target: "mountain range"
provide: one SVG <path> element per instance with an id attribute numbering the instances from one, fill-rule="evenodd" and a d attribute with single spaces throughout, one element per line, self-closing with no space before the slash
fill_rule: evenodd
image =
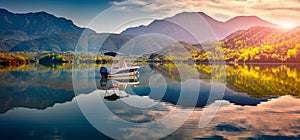
<path id="1" fill-rule="evenodd" d="M 51 14 L 44 12 L 28 13 L 18 14 L 10 12 L 5 9 L 0 9 L 0 20 L 1 24 L 0 29 L 0 51 L 5 52 L 29 52 L 50 51 L 55 52 L 74 51 L 91 52 L 98 52 L 101 47 L 101 51 L 116 51 L 118 50 L 123 53 L 140 54 L 148 54 L 160 50 L 173 44 L 177 41 L 181 41 L 184 46 L 191 46 L 190 44 L 198 44 L 204 41 L 218 41 L 230 37 L 234 34 L 238 34 L 242 30 L 246 30 L 257 25 L 273 28 L 277 28 L 278 26 L 255 16 L 241 16 L 233 18 L 225 22 L 223 22 L 216 20 L 202 12 L 195 12 L 191 13 L 187 12 L 180 13 L 172 17 L 166 18 L 162 20 L 156 20 L 147 26 L 142 26 L 130 28 L 127 29 L 120 34 L 97 33 L 93 30 L 76 26 L 71 20 L 61 17 L 57 17 Z M 195 49 L 202 45 L 197 45 L 196 45 Z"/>
<path id="2" fill-rule="evenodd" d="M 300 42 L 300 26 L 296 27 L 292 29 L 276 28 L 265 27 L 259 26 L 255 26 L 257 27 L 252 27 L 246 30 L 241 30 L 233 33 L 221 41 L 223 45 L 221 46 L 227 48 L 236 49 L 242 47 L 249 47 L 253 48 L 256 47 L 260 47 L 264 45 L 276 46 L 278 47 L 282 46 L 281 50 L 282 49 L 286 49 L 290 47 L 295 47 L 297 43 L 298 45 Z"/>
<path id="3" fill-rule="evenodd" d="M 1 24 L 0 31 L 0 51 L 5 52 L 38 52 L 42 51 L 59 52 L 72 51 L 89 52 L 99 52 L 100 49 L 102 52 L 111 51 L 119 51 L 122 53 L 127 53 L 135 55 L 154 52 L 161 49 L 162 47 L 167 46 L 173 41 L 152 36 L 136 37 L 128 35 L 101 33 L 97 33 L 93 30 L 76 26 L 71 20 L 43 12 L 32 13 L 16 14 L 8 11 L 4 9 L 0 9 L 0 20 Z M 137 47 L 142 46 L 144 47 Z"/>
<path id="4" fill-rule="evenodd" d="M 73 21 L 67 19 L 62 17 L 57 17 L 51 14 L 49 14 L 45 12 L 29 13 L 23 14 L 18 14 L 12 13 L 4 9 L 0 9 L 0 18 L 1 26 L 0 28 L 2 35 L 6 35 L 10 33 L 13 33 L 13 31 L 18 31 L 24 35 L 33 36 L 44 36 L 58 33 L 69 32 L 81 32 L 86 28 L 81 28 L 75 25 L 74 25 Z M 95 32 L 91 30 L 90 30 L 90 32 Z"/>
<path id="5" fill-rule="evenodd" d="M 12 48 L 18 45 L 23 42 L 30 41 L 37 41 L 34 39 L 43 38 L 55 34 L 59 34 L 68 32 L 73 33 L 80 33 L 85 30 L 91 33 L 95 33 L 95 31 L 89 29 L 81 28 L 77 26 L 70 20 L 61 17 L 59 18 L 53 15 L 49 14 L 45 12 L 30 13 L 22 14 L 17 14 L 10 12 L 5 9 L 0 9 L 0 20 L 1 24 L 0 29 L 0 51 L 8 51 L 17 50 Z"/>
<path id="6" fill-rule="evenodd" d="M 0 9 L 0 20 L 1 24 L 0 29 L 0 51 L 5 52 L 9 51 L 14 52 L 31 52 L 48 51 L 55 52 L 74 51 L 81 35 L 83 35 L 81 39 L 81 43 L 77 47 L 78 51 L 97 51 L 96 47 L 99 47 L 99 43 L 103 42 L 105 38 L 106 39 L 102 49 L 110 49 L 115 50 L 121 47 L 125 42 L 129 41 L 133 37 L 129 36 L 97 33 L 91 29 L 78 27 L 71 20 L 61 17 L 57 17 L 51 14 L 45 12 L 29 13 L 18 14 L 10 12 L 5 9 Z"/>
<path id="7" fill-rule="evenodd" d="M 216 20 L 206 14 L 202 12 L 183 12 L 172 17 L 154 21 L 147 26 L 141 26 L 137 27 L 129 28 L 121 33 L 127 35 L 140 35 L 152 33 L 163 34 L 172 37 L 177 40 L 186 42 L 195 43 L 203 42 L 208 41 L 214 41 L 223 39 L 233 32 L 240 30 L 249 29 L 250 27 L 259 26 L 271 27 L 275 28 L 279 27 L 278 25 L 268 22 L 256 16 L 238 16 L 224 22 Z"/>

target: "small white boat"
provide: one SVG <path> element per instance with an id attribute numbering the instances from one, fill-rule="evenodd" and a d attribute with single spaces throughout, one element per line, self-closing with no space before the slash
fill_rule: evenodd
<path id="1" fill-rule="evenodd" d="M 101 67 L 100 69 L 100 73 L 102 77 L 109 77 L 111 78 L 122 77 L 137 76 L 138 78 L 139 74 L 139 71 L 140 67 L 138 66 L 127 66 L 126 62 L 123 60 L 119 60 L 118 64 L 116 66 L 108 67 Z"/>

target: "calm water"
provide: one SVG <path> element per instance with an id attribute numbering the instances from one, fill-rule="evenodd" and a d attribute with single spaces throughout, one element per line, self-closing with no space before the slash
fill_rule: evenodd
<path id="1" fill-rule="evenodd" d="M 300 81 L 300 65 L 281 65 L 277 64 L 261 65 L 207 65 L 201 64 L 197 65 L 175 64 L 151 65 L 141 65 L 140 76 L 127 79 L 101 80 L 98 71 L 99 67 L 68 69 L 60 68 L 56 70 L 49 70 L 36 66 L 31 66 L 17 70 L 1 70 L 0 75 L 0 139 L 111 139 L 107 135 L 112 135 L 116 138 L 131 139 L 156 139 L 166 135 L 165 139 L 299 139 L 300 131 Z M 113 93 L 123 97 L 119 99 L 114 98 Z"/>

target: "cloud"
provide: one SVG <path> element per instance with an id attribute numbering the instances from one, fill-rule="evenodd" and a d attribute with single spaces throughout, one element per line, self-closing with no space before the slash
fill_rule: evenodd
<path id="1" fill-rule="evenodd" d="M 295 98 L 291 96 L 284 96 L 277 99 L 273 99 L 268 102 L 262 103 L 257 106 L 240 106 L 229 103 L 226 101 L 220 101 L 225 105 L 221 107 L 212 121 L 205 127 L 200 129 L 195 125 L 199 124 L 199 118 L 203 113 L 201 110 L 192 112 L 192 114 L 182 127 L 175 131 L 172 135 L 171 139 L 175 137 L 179 139 L 184 134 L 186 139 L 201 138 L 209 138 L 215 136 L 221 137 L 227 139 L 246 139 L 251 138 L 258 139 L 262 136 L 271 136 L 278 137 L 276 136 L 287 137 L 298 137 L 300 133 L 300 114 L 300 104 L 299 99 Z"/>
<path id="2" fill-rule="evenodd" d="M 163 0 L 124 0 L 126 1 L 118 2 L 111 2 L 112 5 L 116 6 L 115 10 L 121 10 L 125 9 L 124 11 L 128 12 L 132 12 L 132 11 L 136 12 L 149 13 L 153 16 L 159 16 L 162 18 L 169 17 L 167 16 L 172 16 L 177 13 L 179 13 L 183 11 L 189 11 L 185 5 L 181 5 L 181 4 L 175 1 Z M 120 7 L 127 7 L 125 8 L 118 8 Z"/>
<path id="3" fill-rule="evenodd" d="M 171 1 L 165 0 L 127 0 L 122 2 L 113 2 L 114 6 L 122 3 L 136 6 L 133 8 L 138 8 L 141 12 L 163 12 L 164 14 L 160 16 L 166 17 L 171 16 L 184 11 L 191 11 L 204 12 L 219 20 L 224 21 L 236 16 L 243 15 L 255 15 L 275 23 L 291 22 L 295 24 L 300 25 L 300 17 L 298 13 L 300 12 L 300 0 L 289 0 L 285 1 L 277 0 L 200 0 L 175 0 Z"/>
<path id="4" fill-rule="evenodd" d="M 204 0 L 200 1 L 194 0 L 178 0 L 178 2 L 196 11 L 202 11 L 220 20 L 228 20 L 229 16 L 231 18 L 235 16 L 242 15 L 254 15 L 258 16 L 275 23 L 280 23 L 284 22 L 281 20 L 289 20 L 294 23 L 300 25 L 299 15 L 300 9 L 300 4 L 299 0 L 290 0 L 288 1 L 274 0 L 226 0 L 222 1 L 218 0 Z M 295 18 L 296 15 L 299 18 Z M 222 16 L 219 15 L 222 14 Z"/>
<path id="5" fill-rule="evenodd" d="M 127 0 L 122 2 L 114 1 L 110 3 L 114 5 L 123 4 L 127 4 L 142 5 L 146 5 L 151 1 L 147 0 Z"/>
<path id="6" fill-rule="evenodd" d="M 293 138 L 299 136 L 300 132 L 299 127 L 300 129 L 300 104 L 299 99 L 295 98 L 291 96 L 283 96 L 276 99 L 273 99 L 267 102 L 262 103 L 256 106 L 243 106 L 235 105 L 224 100 L 219 100 L 214 103 L 221 102 L 222 104 L 214 118 L 207 126 L 203 128 L 199 128 L 199 119 L 203 113 L 203 109 L 199 108 L 196 108 L 191 115 L 183 125 L 165 139 L 184 139 L 205 138 L 209 138 L 218 137 L 228 139 L 259 139 L 260 136 L 289 137 Z M 135 139 L 133 138 L 145 139 L 156 136 L 159 137 L 163 133 L 167 133 L 168 130 L 164 132 L 160 131 L 156 131 L 159 129 L 151 129 L 151 132 L 147 129 L 141 128 L 121 128 L 126 134 L 126 139 Z M 149 112 L 148 113 L 157 115 L 158 112 L 153 113 Z M 178 119 L 180 119 L 180 114 L 178 114 Z M 214 106 L 212 103 L 210 106 Z"/>

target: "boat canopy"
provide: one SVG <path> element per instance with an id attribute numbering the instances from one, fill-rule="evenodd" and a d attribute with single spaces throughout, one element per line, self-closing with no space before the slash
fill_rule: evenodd
<path id="1" fill-rule="evenodd" d="M 105 53 L 104 54 L 104 55 L 111 56 L 115 57 L 118 53 L 114 52 L 107 52 Z"/>

